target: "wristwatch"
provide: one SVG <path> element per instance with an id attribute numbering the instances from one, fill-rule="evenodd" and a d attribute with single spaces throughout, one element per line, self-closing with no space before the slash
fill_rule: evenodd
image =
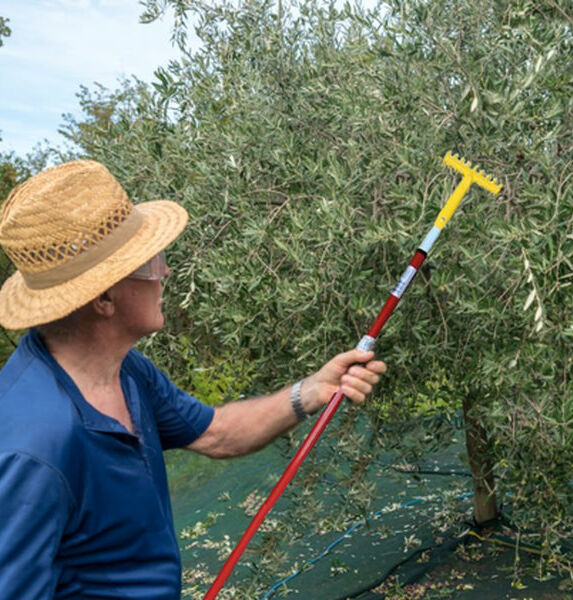
<path id="1" fill-rule="evenodd" d="M 290 398 L 292 408 L 298 420 L 301 421 L 305 420 L 308 416 L 302 405 L 301 398 L 301 389 L 304 379 L 298 381 L 292 386 Z"/>

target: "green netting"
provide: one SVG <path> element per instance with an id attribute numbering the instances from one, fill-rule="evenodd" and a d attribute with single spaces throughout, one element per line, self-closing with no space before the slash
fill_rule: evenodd
<path id="1" fill-rule="evenodd" d="M 393 452 L 378 452 L 358 474 L 357 486 L 351 484 L 360 451 L 343 454 L 337 444 L 324 440 L 313 451 L 311 464 L 303 467 L 283 497 L 273 509 L 219 596 L 221 600 L 233 598 L 260 599 L 288 597 L 321 600 L 388 598 L 554 598 L 571 598 L 566 581 L 516 580 L 513 570 L 515 549 L 510 529 L 485 538 L 472 525 L 472 484 L 464 462 L 463 434 L 459 430 L 446 450 L 430 453 L 411 464 L 397 459 Z M 255 455 L 232 461 L 215 462 L 178 452 L 168 460 L 176 527 L 180 534 L 184 574 L 184 597 L 201 598 L 260 505 L 281 475 L 303 433 L 303 429 L 291 443 L 284 438 Z M 372 500 L 367 507 L 344 496 L 363 493 L 366 485 Z M 363 451 L 368 452 L 368 422 L 359 424 L 365 435 Z M 410 595 L 398 595 L 398 585 L 410 585 Z M 523 560 L 535 560 L 535 552 L 525 553 Z"/>

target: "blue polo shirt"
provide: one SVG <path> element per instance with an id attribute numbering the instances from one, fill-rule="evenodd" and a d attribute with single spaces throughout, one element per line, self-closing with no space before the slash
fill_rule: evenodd
<path id="1" fill-rule="evenodd" d="M 214 411 L 177 388 L 151 362 L 135 351 L 129 352 L 122 365 L 120 379 L 136 433 L 132 434 L 114 419 L 99 412 L 86 401 L 72 380 L 50 355 L 36 332 L 32 330 L 24 337 L 0 374 L 0 597 L 4 600 L 93 599 L 180 600 L 181 569 L 178 545 L 174 530 L 162 450 L 190 444 L 208 428 Z"/>

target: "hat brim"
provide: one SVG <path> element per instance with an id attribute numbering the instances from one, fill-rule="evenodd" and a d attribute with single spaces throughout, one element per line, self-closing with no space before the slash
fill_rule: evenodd
<path id="1" fill-rule="evenodd" d="M 185 209 L 175 202 L 164 200 L 156 200 L 135 205 L 133 209 L 142 214 L 142 224 L 136 233 L 130 238 L 113 254 L 100 263 L 69 281 L 44 289 L 30 289 L 21 274 L 17 272 L 6 281 L 0 290 L 0 324 L 8 329 L 23 329 L 54 321 L 66 316 L 95 298 L 131 273 L 174 241 L 184 229 L 188 221 L 188 215 Z"/>

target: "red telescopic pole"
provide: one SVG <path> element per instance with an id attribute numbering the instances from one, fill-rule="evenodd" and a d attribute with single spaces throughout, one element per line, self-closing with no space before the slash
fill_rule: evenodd
<path id="1" fill-rule="evenodd" d="M 461 200 L 474 182 L 496 196 L 502 187 L 497 182 L 475 167 L 470 169 L 471 164 L 448 153 L 444 158 L 444 163 L 462 174 L 463 178 L 456 188 L 439 214 L 434 224 L 415 253 L 412 259 L 365 336 L 360 341 L 356 348 L 368 351 L 374 347 L 375 341 L 382 328 L 394 310 L 403 294 L 413 279 L 442 230 L 457 208 Z M 202 600 L 214 600 L 230 575 L 243 552 L 271 509 L 282 494 L 338 409 L 344 396 L 339 389 L 333 396 L 266 500 L 261 506 L 237 545 L 223 566 L 219 574 Z"/>

